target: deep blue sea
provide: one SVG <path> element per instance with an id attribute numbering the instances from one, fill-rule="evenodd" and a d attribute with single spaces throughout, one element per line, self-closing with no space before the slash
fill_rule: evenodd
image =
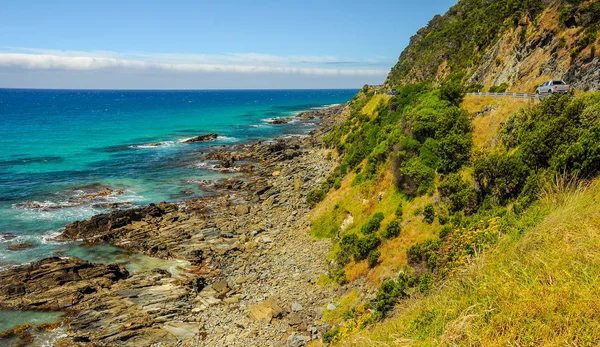
<path id="1" fill-rule="evenodd" d="M 75 242 L 60 242 L 53 239 L 60 229 L 70 222 L 88 218 L 95 214 L 109 211 L 102 204 L 117 202 L 129 202 L 136 206 L 162 201 L 176 201 L 203 194 L 198 187 L 199 181 L 231 175 L 217 172 L 200 159 L 207 146 L 242 143 L 260 139 L 270 139 L 285 135 L 303 135 L 315 128 L 312 122 L 294 122 L 284 125 L 269 125 L 268 118 L 290 117 L 302 111 L 348 101 L 358 90 L 171 91 L 89 91 L 0 89 L 0 267 L 31 261 L 52 255 L 76 255 L 88 260 L 109 261 L 120 255 L 119 250 L 108 247 L 84 247 Z M 213 142 L 188 144 L 180 143 L 184 139 L 207 133 L 216 133 L 220 136 Z M 94 199 L 82 198 L 105 187 L 120 190 L 124 193 Z M 20 242 L 32 242 L 35 247 L 27 250 L 10 251 L 7 246 Z"/>

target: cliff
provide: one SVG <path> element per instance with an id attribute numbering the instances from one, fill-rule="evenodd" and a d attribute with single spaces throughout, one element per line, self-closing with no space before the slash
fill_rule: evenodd
<path id="1" fill-rule="evenodd" d="M 535 85 L 544 80 L 561 78 L 580 90 L 597 90 L 600 86 L 600 61 L 597 55 L 597 24 L 600 19 L 600 6 L 597 1 L 565 1 L 549 0 L 510 1 L 462 0 L 442 16 L 436 16 L 412 38 L 388 77 L 387 83 L 394 85 L 428 81 L 439 84 L 450 79 L 458 79 L 467 85 L 480 85 L 483 90 L 506 83 L 511 91 L 531 92 Z"/>

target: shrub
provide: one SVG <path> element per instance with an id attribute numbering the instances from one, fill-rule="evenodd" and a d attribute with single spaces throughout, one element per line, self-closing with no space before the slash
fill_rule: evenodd
<path id="1" fill-rule="evenodd" d="M 378 248 L 381 243 L 381 241 L 376 234 L 370 234 L 366 236 L 361 238 L 360 238 L 357 246 L 357 250 L 355 258 L 355 261 L 358 261 L 366 259 L 370 252 Z"/>
<path id="2" fill-rule="evenodd" d="M 333 281 L 339 285 L 344 285 L 346 282 L 346 276 L 345 269 L 342 267 L 334 267 L 329 270 L 328 277 Z"/>
<path id="3" fill-rule="evenodd" d="M 489 92 L 494 92 L 501 93 L 505 92 L 508 88 L 508 84 L 507 83 L 503 83 L 500 85 L 496 86 L 492 86 L 490 87 Z"/>
<path id="4" fill-rule="evenodd" d="M 448 200 L 448 208 L 452 213 L 463 210 L 468 214 L 475 212 L 477 203 L 477 199 L 475 191 L 467 182 L 465 182 L 459 174 L 454 173 L 448 175 L 441 183 L 438 189 L 442 198 Z"/>
<path id="5" fill-rule="evenodd" d="M 310 208 L 313 208 L 326 197 L 327 192 L 323 190 L 320 188 L 316 188 L 310 191 L 309 191 L 306 197 L 306 201 Z"/>
<path id="6" fill-rule="evenodd" d="M 360 231 L 364 234 L 368 234 L 373 233 L 379 230 L 381 222 L 382 220 L 383 222 L 384 217 L 383 213 L 379 212 L 373 214 L 369 221 L 362 226 Z"/>
<path id="7" fill-rule="evenodd" d="M 398 299 L 407 296 L 406 291 L 410 285 L 411 279 L 407 274 L 401 273 L 397 280 L 387 280 L 381 284 L 376 295 L 375 316 L 380 319 L 384 318 L 386 313 L 391 309 Z"/>
<path id="8" fill-rule="evenodd" d="M 401 228 L 400 221 L 399 219 L 395 219 L 388 224 L 382 233 L 383 238 L 387 239 L 391 239 L 399 236 L 400 234 Z"/>
<path id="9" fill-rule="evenodd" d="M 379 264 L 379 258 L 381 254 L 380 251 L 376 250 L 371 250 L 368 255 L 367 259 L 369 267 L 372 268 Z"/>
<path id="10" fill-rule="evenodd" d="M 395 215 L 399 218 L 401 218 L 403 215 L 403 203 L 401 200 L 397 207 L 395 211 Z"/>
<path id="11" fill-rule="evenodd" d="M 407 260 L 410 265 L 421 265 L 424 263 L 431 269 L 435 268 L 436 257 L 436 253 L 440 246 L 440 241 L 433 239 L 427 239 L 419 243 L 412 245 L 407 251 Z"/>
<path id="12" fill-rule="evenodd" d="M 434 280 L 433 276 L 427 273 L 426 273 L 422 275 L 421 275 L 419 279 L 418 289 L 421 293 L 426 294 L 428 294 L 433 286 Z"/>
<path id="13" fill-rule="evenodd" d="M 340 330 L 339 328 L 335 328 L 328 331 L 323 334 L 323 342 L 329 344 L 335 342 Z"/>
<path id="14" fill-rule="evenodd" d="M 487 155 L 479 155 L 474 162 L 474 177 L 483 194 L 491 196 L 497 204 L 503 204 L 508 199 L 518 196 L 525 183 L 530 171 L 528 167 L 519 154 L 497 153 L 492 153 Z"/>
<path id="15" fill-rule="evenodd" d="M 423 210 L 423 219 L 426 223 L 431 224 L 432 224 L 435 218 L 435 213 L 434 206 L 430 203 L 425 206 Z"/>
<path id="16" fill-rule="evenodd" d="M 426 165 L 418 158 L 413 158 L 408 161 L 401 167 L 399 181 L 401 188 L 409 195 L 422 195 L 428 192 L 432 188 L 435 177 L 435 171 L 430 167 Z"/>
<path id="17" fill-rule="evenodd" d="M 461 104 L 465 94 L 462 85 L 456 82 L 448 82 L 450 83 L 445 83 L 441 86 L 440 91 L 440 98 L 449 102 L 457 106 Z"/>

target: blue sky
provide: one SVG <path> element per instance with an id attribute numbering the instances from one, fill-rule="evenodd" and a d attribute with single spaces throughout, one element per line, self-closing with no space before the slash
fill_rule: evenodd
<path id="1" fill-rule="evenodd" d="M 21 0 L 1 2 L 0 18 L 0 87 L 71 88 L 150 88 L 154 89 L 267 88 L 357 88 L 366 83 L 381 83 L 411 36 L 435 15 L 445 13 L 457 0 L 408 1 L 394 0 L 353 1 L 317 0 L 191 1 L 112 1 L 71 1 Z"/>

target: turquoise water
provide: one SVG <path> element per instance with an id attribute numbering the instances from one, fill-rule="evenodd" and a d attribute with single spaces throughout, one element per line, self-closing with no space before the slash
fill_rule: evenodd
<path id="1" fill-rule="evenodd" d="M 177 201 L 202 194 L 197 184 L 202 180 L 219 178 L 227 174 L 213 170 L 199 158 L 208 146 L 242 143 L 258 139 L 269 139 L 284 135 L 302 135 L 314 128 L 313 122 L 294 122 L 284 125 L 268 125 L 267 119 L 292 116 L 301 111 L 346 102 L 355 94 L 356 90 L 187 91 L 89 91 L 0 89 L 0 267 L 27 262 L 51 255 L 75 255 L 95 261 L 113 260 L 121 255 L 115 250 L 93 251 L 76 243 L 59 242 L 53 239 L 59 229 L 73 221 L 88 218 L 95 214 L 109 211 L 100 203 L 125 202 L 138 206 L 160 201 Z M 218 140 L 208 143 L 182 144 L 182 139 L 213 132 L 219 134 Z M 122 193 L 96 199 L 83 199 L 86 195 L 104 188 L 119 189 Z M 32 242 L 34 248 L 11 252 L 7 246 L 19 242 Z"/>

